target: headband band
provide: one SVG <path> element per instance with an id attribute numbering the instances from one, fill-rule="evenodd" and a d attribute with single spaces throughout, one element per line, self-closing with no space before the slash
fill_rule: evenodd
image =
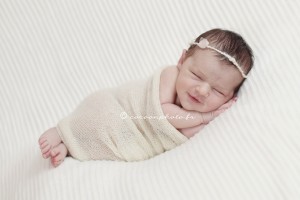
<path id="1" fill-rule="evenodd" d="M 247 75 L 245 74 L 240 66 L 235 59 L 235 58 L 226 53 L 215 48 L 209 45 L 209 44 L 208 40 L 202 37 L 201 37 L 198 43 L 196 42 L 189 43 L 192 45 L 196 45 L 201 48 L 203 49 L 208 48 L 213 50 L 223 55 L 227 58 L 228 58 L 228 60 L 234 64 L 240 72 L 243 77 L 246 78 L 247 78 Z"/>

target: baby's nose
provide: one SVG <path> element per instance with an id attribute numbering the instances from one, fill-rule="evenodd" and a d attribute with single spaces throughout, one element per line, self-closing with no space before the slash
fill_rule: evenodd
<path id="1" fill-rule="evenodd" d="M 201 84 L 203 85 L 199 85 L 196 87 L 196 91 L 199 96 L 208 97 L 210 92 L 210 86 L 207 84 Z"/>

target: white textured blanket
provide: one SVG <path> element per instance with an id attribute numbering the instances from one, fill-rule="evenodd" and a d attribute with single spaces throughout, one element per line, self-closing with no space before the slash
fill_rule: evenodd
<path id="1" fill-rule="evenodd" d="M 126 83 L 120 87 L 100 90 L 88 96 L 78 107 L 74 112 L 59 122 L 57 126 L 57 129 L 63 141 L 67 147 L 72 157 L 81 160 L 111 160 L 138 161 L 147 159 L 171 149 L 189 140 L 168 122 L 163 113 L 161 108 L 159 96 L 159 89 L 160 75 L 163 68 L 159 68 L 148 80 L 133 81 Z"/>
<path id="2" fill-rule="evenodd" d="M 44 1 L 0 0 L 0 178 L 0 200 L 11 200 L 154 200 L 300 200 L 300 92 L 300 58 L 299 54 L 300 38 L 300 1 L 290 0 L 253 0 L 249 1 L 233 0 L 160 0 L 155 1 L 125 0 L 76 0 Z M 255 55 L 255 65 L 250 75 L 239 92 L 236 104 L 218 117 L 192 138 L 172 150 L 141 162 L 90 161 L 81 162 L 68 156 L 58 168 L 53 167 L 49 161 L 42 158 L 38 143 L 41 134 L 75 109 L 78 104 L 89 94 L 102 88 L 114 87 L 125 81 L 145 78 L 151 75 L 157 67 L 176 63 L 182 51 L 192 39 L 202 32 L 217 27 L 230 29 L 242 34 L 252 48 Z"/>

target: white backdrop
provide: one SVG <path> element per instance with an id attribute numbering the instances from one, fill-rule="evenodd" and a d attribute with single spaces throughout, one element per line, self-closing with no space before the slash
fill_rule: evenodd
<path id="1" fill-rule="evenodd" d="M 43 0 L 0 0 L 0 163 L 0 199 L 200 199 L 279 199 L 300 199 L 300 138 L 299 133 L 300 106 L 299 81 L 300 71 L 299 64 L 300 28 L 299 1 L 285 0 L 254 0 L 250 1 L 228 0 L 157 0 L 149 1 L 128 0 L 124 1 L 110 0 Z M 212 122 L 202 131 L 183 145 L 147 161 L 132 163 L 122 163 L 106 161 L 81 162 L 68 157 L 59 168 L 53 168 L 48 160 L 42 159 L 37 141 L 42 133 L 72 111 L 85 96 L 98 89 L 115 86 L 129 80 L 148 77 L 155 69 L 164 65 L 176 64 L 183 48 L 186 48 L 189 42 L 203 32 L 216 27 L 229 29 L 240 33 L 252 47 L 255 55 L 255 64 L 249 78 L 240 90 L 239 99 L 233 107 Z"/>

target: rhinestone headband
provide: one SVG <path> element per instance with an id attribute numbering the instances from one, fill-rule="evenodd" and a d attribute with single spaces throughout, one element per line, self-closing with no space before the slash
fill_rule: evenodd
<path id="1" fill-rule="evenodd" d="M 227 58 L 228 58 L 228 60 L 234 64 L 240 72 L 243 77 L 246 78 L 247 78 L 247 75 L 245 74 L 240 66 L 235 59 L 235 58 L 226 53 L 215 48 L 209 45 L 209 44 L 208 40 L 202 37 L 201 37 L 198 43 L 196 42 L 189 43 L 192 45 L 196 45 L 201 48 L 203 49 L 208 48 L 213 50 L 223 55 Z"/>

